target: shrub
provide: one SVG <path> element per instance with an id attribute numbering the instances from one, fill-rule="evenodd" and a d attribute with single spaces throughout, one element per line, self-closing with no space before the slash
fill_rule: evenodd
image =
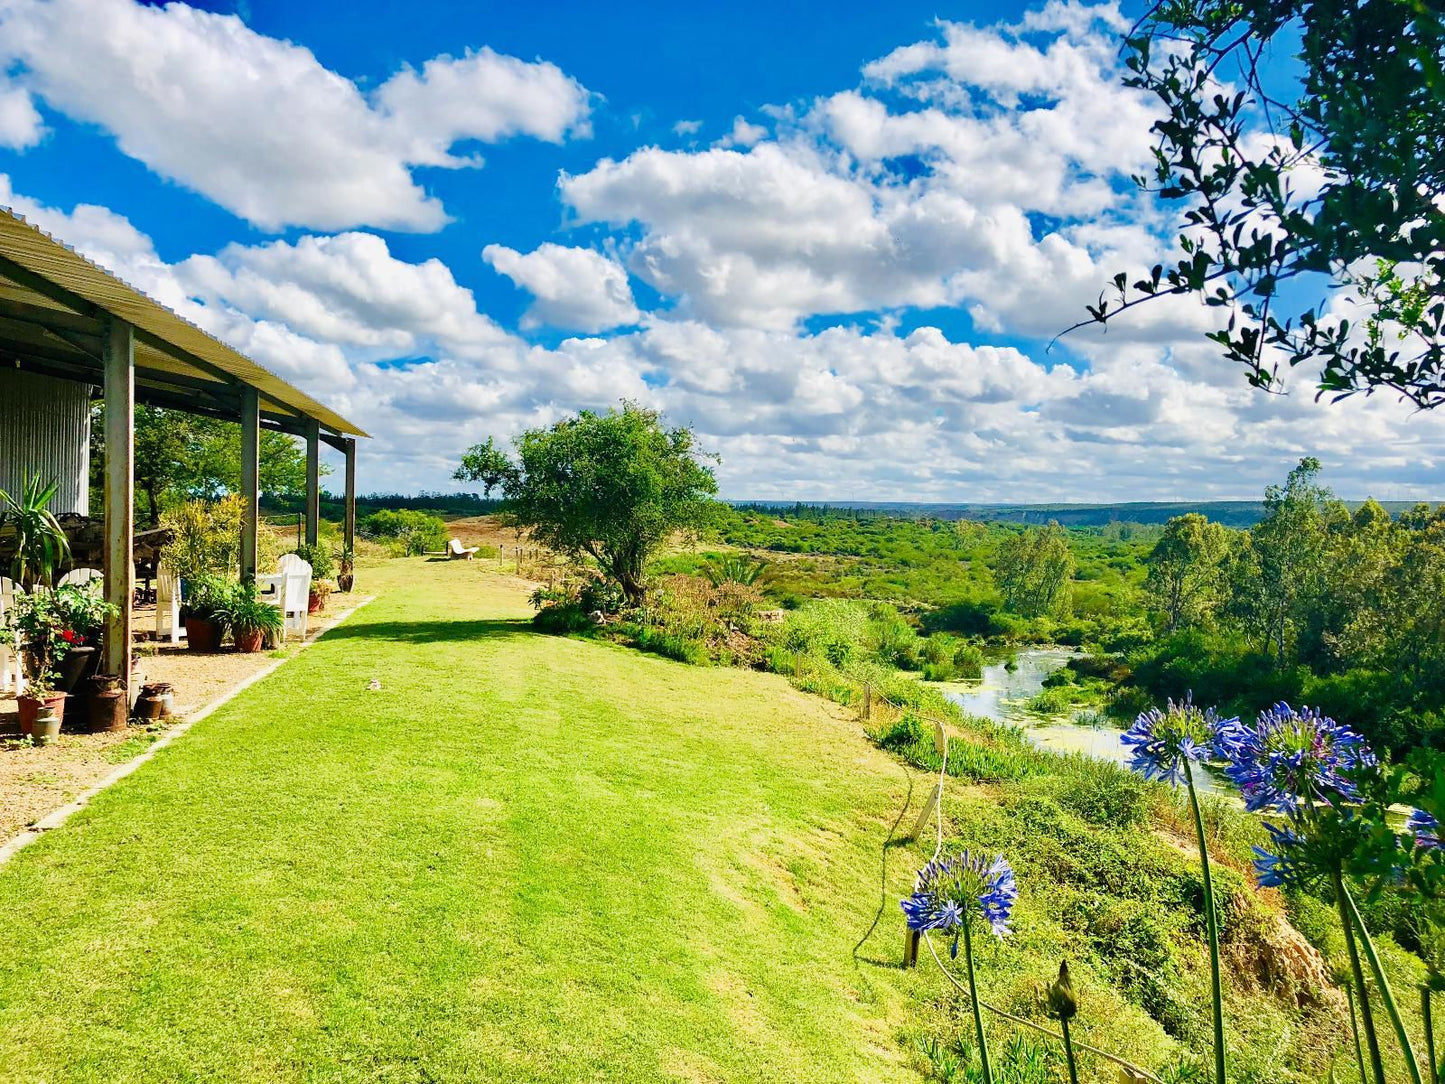
<path id="1" fill-rule="evenodd" d="M 426 552 L 438 552 L 446 547 L 449 537 L 446 525 L 439 517 L 424 512 L 408 509 L 382 509 L 364 518 L 358 527 L 365 538 L 387 541 L 399 556 L 416 556 Z"/>
<path id="2" fill-rule="evenodd" d="M 239 575 L 240 533 L 245 514 L 244 501 L 238 496 L 232 496 L 213 502 L 196 500 L 187 502 L 162 516 L 162 524 L 173 532 L 172 540 L 161 551 L 161 561 L 184 580 L 192 580 L 205 575 L 225 577 Z"/>
<path id="3" fill-rule="evenodd" d="M 539 631 L 550 634 L 561 635 L 587 631 L 595 627 L 595 623 L 587 610 L 575 601 L 565 601 L 544 606 L 533 616 L 533 626 Z"/>
<path id="4" fill-rule="evenodd" d="M 335 561 L 330 549 L 323 545 L 305 544 L 294 548 L 290 551 L 308 563 L 312 570 L 313 581 L 318 580 L 330 579 L 335 573 Z"/>

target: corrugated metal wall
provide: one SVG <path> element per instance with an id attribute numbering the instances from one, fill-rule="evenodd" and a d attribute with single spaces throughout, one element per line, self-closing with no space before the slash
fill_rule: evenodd
<path id="1" fill-rule="evenodd" d="M 59 481 L 59 490 L 49 506 L 53 512 L 87 512 L 89 493 L 88 465 L 90 424 L 90 388 L 84 384 L 0 368 L 0 489 L 18 494 L 27 473 Z"/>

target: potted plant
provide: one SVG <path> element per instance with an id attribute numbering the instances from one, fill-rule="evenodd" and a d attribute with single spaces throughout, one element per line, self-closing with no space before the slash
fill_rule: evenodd
<path id="1" fill-rule="evenodd" d="M 337 584 L 338 590 L 344 593 L 350 593 L 354 586 L 354 550 L 350 547 L 343 547 L 338 556 L 338 563 Z"/>
<path id="2" fill-rule="evenodd" d="M 189 581 L 182 609 L 182 614 L 187 634 L 188 650 L 200 652 L 216 652 L 226 627 L 226 614 L 235 596 L 235 586 L 218 576 L 201 574 Z"/>
<path id="3" fill-rule="evenodd" d="M 0 489 L 0 526 L 9 524 L 15 532 L 15 551 L 10 574 L 28 593 L 36 584 L 50 585 L 55 572 L 69 556 L 70 550 L 67 535 L 48 506 L 58 489 L 58 482 L 54 480 L 43 486 L 38 476 L 26 477 L 19 499 Z"/>
<path id="4" fill-rule="evenodd" d="M 42 710 L 51 712 L 59 725 L 63 722 L 67 695 L 55 687 L 56 675 L 52 671 L 33 673 L 27 676 L 25 691 L 17 700 L 17 705 L 21 734 L 25 736 L 33 735 L 37 718 Z"/>
<path id="5" fill-rule="evenodd" d="M 225 621 L 237 650 L 243 653 L 259 652 L 266 643 L 277 641 L 283 629 L 283 615 L 279 608 L 260 598 L 254 582 L 246 582 L 240 586 L 225 612 Z"/>
<path id="6" fill-rule="evenodd" d="M 59 670 L 59 688 L 73 694 L 83 681 L 94 675 L 98 666 L 100 641 L 106 619 L 115 612 L 115 607 L 103 600 L 98 582 L 93 581 L 80 585 L 65 585 L 51 593 L 51 605 L 60 626 L 60 635 L 69 646 Z"/>
<path id="7" fill-rule="evenodd" d="M 308 613 L 315 614 L 324 610 L 329 596 L 334 590 L 334 586 L 331 581 L 324 579 L 313 579 L 310 586 L 308 601 Z"/>
<path id="8" fill-rule="evenodd" d="M 52 593 L 47 591 L 16 594 L 6 617 L 6 631 L 15 637 L 20 647 L 26 683 L 24 694 L 17 698 L 22 734 L 30 734 L 38 710 L 43 706 L 50 706 L 63 718 L 66 693 L 58 687 L 57 668 L 70 650 L 75 634 L 65 626 L 56 610 Z"/>

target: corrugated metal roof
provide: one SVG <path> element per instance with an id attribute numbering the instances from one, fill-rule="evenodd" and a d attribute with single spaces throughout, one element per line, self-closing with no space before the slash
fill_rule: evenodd
<path id="1" fill-rule="evenodd" d="M 264 404 L 284 413 L 310 417 L 337 434 L 365 437 L 369 434 L 274 374 L 38 228 L 8 208 L 0 207 L 0 253 L 21 267 L 195 359 L 258 390 Z M 203 367 L 189 366 L 183 361 L 139 342 L 136 347 L 138 365 L 204 379 L 214 379 Z M 52 309 L 55 303 L 21 284 L 11 284 L 0 274 L 0 294 Z"/>

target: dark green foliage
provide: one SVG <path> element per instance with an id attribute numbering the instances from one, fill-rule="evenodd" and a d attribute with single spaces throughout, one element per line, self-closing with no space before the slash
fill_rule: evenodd
<path id="1" fill-rule="evenodd" d="M 239 423 L 140 404 L 134 410 L 134 466 L 136 514 L 141 521 L 158 527 L 162 512 L 189 500 L 214 500 L 240 489 L 241 459 Z M 294 498 L 299 509 L 306 485 L 306 465 L 303 447 L 293 436 L 262 428 L 259 449 L 259 479 L 261 491 L 271 499 Z M 93 506 L 104 494 L 104 407 L 98 404 L 92 411 L 90 471 Z M 329 473 L 329 467 L 322 463 L 321 474 Z"/>
<path id="2" fill-rule="evenodd" d="M 329 579 L 335 574 L 336 566 L 335 559 L 330 548 L 323 544 L 312 545 L 304 544 L 295 548 L 291 551 L 311 566 L 313 579 Z"/>
<path id="3" fill-rule="evenodd" d="M 562 635 L 588 631 L 597 626 L 587 611 L 578 602 L 569 600 L 545 606 L 537 611 L 532 620 L 534 628 L 547 634 Z"/>
<path id="4" fill-rule="evenodd" d="M 1129 307 L 1166 295 L 1190 295 L 1224 312 L 1223 329 L 1207 334 L 1257 387 L 1279 388 L 1281 360 L 1317 371 L 1319 391 L 1340 396 L 1390 387 L 1425 409 L 1445 402 L 1445 77 L 1445 24 L 1434 0 L 1244 0 L 1198 0 L 1152 5 L 1128 42 L 1128 84 L 1153 94 L 1161 107 L 1152 182 L 1140 182 L 1183 209 L 1178 258 L 1131 283 L 1128 272 L 1114 277 L 1115 296 L 1088 308 L 1093 321 L 1105 322 Z M 1342 295 L 1358 306 L 1360 327 L 1331 317 L 1328 304 Z M 1296 63 L 1282 66 L 1273 59 L 1285 54 Z"/>
<path id="5" fill-rule="evenodd" d="M 642 603 L 646 565 L 660 544 L 676 531 L 699 527 L 710 513 L 716 482 L 710 469 L 701 464 L 691 429 L 665 427 L 659 413 L 627 403 L 602 415 L 585 410 L 548 428 L 530 429 L 516 437 L 517 460 L 513 462 L 489 439 L 468 451 L 456 473 L 459 479 L 482 481 L 487 490 L 500 485 L 508 502 L 508 515 L 537 541 L 571 557 L 593 559 L 603 574 L 617 583 L 633 606 Z"/>

